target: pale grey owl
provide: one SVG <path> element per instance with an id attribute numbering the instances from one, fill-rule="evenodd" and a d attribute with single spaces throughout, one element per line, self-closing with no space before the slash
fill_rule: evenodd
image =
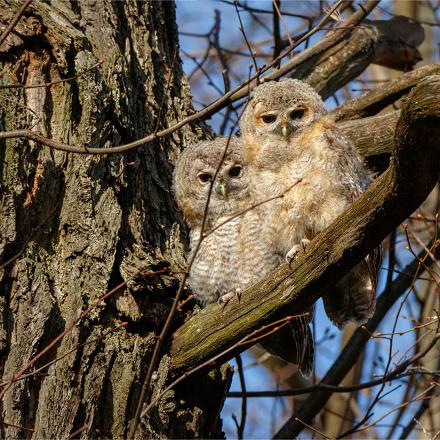
<path id="1" fill-rule="evenodd" d="M 276 267 L 284 260 L 284 256 L 276 251 L 264 233 L 263 205 L 254 207 L 256 202 L 252 195 L 247 168 L 242 156 L 241 146 L 236 138 L 217 138 L 212 141 L 206 141 L 187 147 L 181 155 L 176 165 L 174 177 L 174 191 L 176 200 L 190 228 L 190 261 L 195 251 L 195 256 L 189 275 L 189 284 L 197 299 L 203 304 L 214 302 L 225 295 L 243 290 L 262 278 Z M 289 331 L 289 347 L 283 347 L 282 353 L 276 353 L 285 359 L 298 365 L 305 376 L 310 373 L 313 363 L 313 339 L 308 325 L 309 319 L 296 319 L 292 324 L 294 347 L 292 347 L 292 335 Z M 279 339 L 277 334 L 274 344 L 279 347 Z M 204 238 L 197 249 L 201 234 Z M 205 217 L 204 231 L 201 223 Z M 209 203 L 205 214 L 209 194 Z M 271 351 L 267 344 L 263 345 Z"/>
<path id="2" fill-rule="evenodd" d="M 266 208 L 266 225 L 269 235 L 274 238 L 276 250 L 285 254 L 288 259 L 294 257 L 298 250 L 342 213 L 365 189 L 370 182 L 369 172 L 352 144 L 345 138 L 328 117 L 321 97 L 307 84 L 298 80 L 287 79 L 277 82 L 268 82 L 256 87 L 243 115 L 240 126 L 244 158 L 247 162 L 250 184 L 259 199 L 270 198 L 285 193 L 284 197 L 279 199 L 274 210 L 274 204 Z M 371 256 L 356 267 L 323 297 L 326 313 L 338 327 L 342 327 L 349 321 L 364 323 L 374 313 L 378 255 L 375 251 L 373 264 Z"/>

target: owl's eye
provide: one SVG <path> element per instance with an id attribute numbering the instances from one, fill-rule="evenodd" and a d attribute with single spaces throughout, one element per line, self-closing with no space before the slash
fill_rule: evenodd
<path id="1" fill-rule="evenodd" d="M 200 173 L 199 172 L 198 176 L 197 176 L 200 182 L 205 184 L 212 181 L 212 175 L 209 173 L 202 173 L 204 172 Z"/>
<path id="2" fill-rule="evenodd" d="M 262 116 L 262 119 L 264 123 L 269 124 L 275 122 L 277 118 L 277 116 L 273 114 L 267 114 Z"/>
<path id="3" fill-rule="evenodd" d="M 303 109 L 296 109 L 291 112 L 290 113 L 289 118 L 293 120 L 300 119 L 304 116 L 305 110 Z"/>
<path id="4" fill-rule="evenodd" d="M 238 177 L 241 175 L 242 167 L 240 165 L 236 165 L 230 169 L 228 174 L 229 174 L 230 177 Z"/>

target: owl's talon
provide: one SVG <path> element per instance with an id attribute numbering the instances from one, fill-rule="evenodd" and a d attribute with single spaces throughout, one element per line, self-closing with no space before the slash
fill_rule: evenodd
<path id="1" fill-rule="evenodd" d="M 235 289 L 219 297 L 218 302 L 219 306 L 220 304 L 224 304 L 224 306 L 232 299 L 236 297 L 240 303 L 242 290 L 239 288 L 235 288 Z"/>
<path id="2" fill-rule="evenodd" d="M 285 258 L 287 263 L 291 264 L 301 251 L 305 252 L 306 248 L 310 242 L 310 240 L 303 238 L 305 239 L 301 239 L 299 244 L 294 245 L 287 253 Z"/>

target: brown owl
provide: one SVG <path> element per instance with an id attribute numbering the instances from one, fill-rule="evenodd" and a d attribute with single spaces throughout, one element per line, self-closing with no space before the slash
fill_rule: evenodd
<path id="1" fill-rule="evenodd" d="M 267 234 L 273 237 L 275 250 L 284 253 L 289 260 L 311 239 L 339 216 L 370 183 L 369 173 L 355 148 L 341 133 L 326 115 L 326 109 L 320 96 L 307 84 L 299 80 L 287 79 L 282 81 L 264 83 L 255 89 L 241 120 L 241 130 L 243 154 L 247 164 L 250 185 L 258 198 L 263 199 L 280 195 L 290 187 L 285 196 L 274 204 L 265 207 Z M 339 328 L 349 321 L 364 323 L 374 313 L 377 269 L 370 258 L 362 262 L 344 278 L 323 298 L 325 309 L 329 317 Z"/>
<path id="2" fill-rule="evenodd" d="M 207 304 L 244 289 L 261 279 L 284 260 L 283 254 L 277 251 L 269 240 L 270 236 L 265 234 L 264 205 L 256 206 L 246 164 L 243 160 L 241 146 L 236 138 L 217 138 L 212 141 L 206 141 L 187 147 L 179 158 L 174 175 L 174 191 L 177 203 L 190 227 L 190 260 L 202 234 L 203 239 L 195 255 L 189 275 L 189 285 L 200 302 Z M 286 348 L 280 356 L 298 365 L 305 376 L 310 373 L 313 365 L 313 339 L 308 325 L 309 319 L 298 319 L 291 324 L 294 343 L 292 348 L 292 333 L 288 334 L 290 351 Z M 205 226 L 202 232 L 202 222 L 205 217 Z M 263 345 L 271 351 L 267 344 Z"/>

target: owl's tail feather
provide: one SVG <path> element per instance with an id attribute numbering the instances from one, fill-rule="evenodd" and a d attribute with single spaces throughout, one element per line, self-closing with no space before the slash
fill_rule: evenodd
<path id="1" fill-rule="evenodd" d="M 293 354 L 295 359 L 294 363 L 298 365 L 302 375 L 307 378 L 312 374 L 314 363 L 314 342 L 312 333 L 308 322 L 311 320 L 304 317 L 299 317 L 289 323 L 292 334 L 295 349 Z"/>
<path id="2" fill-rule="evenodd" d="M 289 326 L 285 326 L 276 332 L 270 335 L 263 340 L 261 344 L 269 353 L 298 366 L 303 376 L 307 377 L 313 372 L 314 358 L 314 344 L 312 332 L 308 324 L 311 320 L 313 311 L 310 309 L 307 315 L 298 317 L 289 322 Z"/>
<path id="3" fill-rule="evenodd" d="M 378 249 L 375 253 L 369 256 L 348 273 L 342 280 L 337 283 L 334 289 L 323 297 L 325 311 L 330 319 L 337 327 L 341 329 L 350 321 L 354 322 L 359 325 L 363 324 L 374 314 L 376 302 L 375 295 L 378 269 L 380 264 L 380 250 Z"/>

